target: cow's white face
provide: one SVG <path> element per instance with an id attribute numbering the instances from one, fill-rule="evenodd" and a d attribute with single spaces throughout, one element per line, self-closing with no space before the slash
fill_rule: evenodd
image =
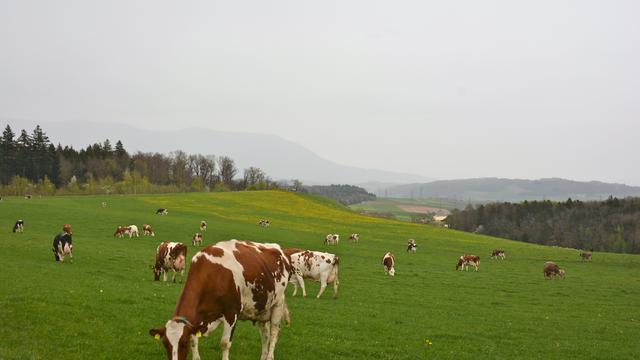
<path id="1" fill-rule="evenodd" d="M 167 353 L 167 358 L 170 360 L 186 360 L 190 346 L 191 332 L 191 327 L 181 322 L 173 320 L 169 320 L 163 328 L 157 329 L 151 329 L 149 333 L 157 339 L 162 341 Z"/>

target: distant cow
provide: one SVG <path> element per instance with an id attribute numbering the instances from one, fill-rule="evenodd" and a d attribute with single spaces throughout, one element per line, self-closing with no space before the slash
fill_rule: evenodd
<path id="1" fill-rule="evenodd" d="M 70 224 L 64 224 L 63 227 L 63 232 L 67 233 L 71 235 L 72 235 L 72 229 Z"/>
<path id="2" fill-rule="evenodd" d="M 478 271 L 478 269 L 480 258 L 479 256 L 471 255 L 466 255 L 466 254 L 462 256 L 461 255 L 456 266 L 456 270 L 460 269 L 461 270 L 467 270 L 468 272 L 469 266 L 473 266 L 475 270 L 473 271 Z"/>
<path id="3" fill-rule="evenodd" d="M 22 233 L 24 230 L 24 221 L 22 220 L 17 220 L 14 225 L 13 230 L 14 233 Z"/>
<path id="4" fill-rule="evenodd" d="M 330 234 L 326 235 L 324 243 L 327 245 L 338 245 L 339 241 L 339 235 L 337 234 Z"/>
<path id="5" fill-rule="evenodd" d="M 155 233 L 151 226 L 147 224 L 143 224 L 143 235 L 148 236 L 146 235 L 154 237 L 155 235 Z"/>
<path id="6" fill-rule="evenodd" d="M 258 223 L 259 226 L 265 227 L 269 227 L 270 225 L 270 221 L 266 219 L 260 219 Z"/>
<path id="7" fill-rule="evenodd" d="M 156 215 L 166 215 L 168 214 L 168 210 L 165 208 L 160 208 L 156 211 Z"/>
<path id="8" fill-rule="evenodd" d="M 590 252 L 582 252 L 581 251 L 580 256 L 583 261 L 591 261 L 592 259 L 592 253 Z"/>
<path id="9" fill-rule="evenodd" d="M 116 237 L 123 237 L 127 230 L 127 228 L 126 227 L 118 226 L 113 236 Z"/>
<path id="10" fill-rule="evenodd" d="M 102 202 L 101 205 L 102 208 L 106 208 L 107 206 L 107 202 Z"/>
<path id="11" fill-rule="evenodd" d="M 68 233 L 60 233 L 54 237 L 52 248 L 56 262 L 57 261 L 63 262 L 65 256 L 69 255 L 71 261 L 73 264 L 72 248 L 73 250 L 72 239 L 72 235 Z"/>
<path id="12" fill-rule="evenodd" d="M 200 231 L 206 231 L 207 229 L 207 222 L 203 220 L 202 220 L 200 224 Z"/>
<path id="13" fill-rule="evenodd" d="M 203 240 L 202 234 L 200 233 L 195 233 L 192 240 L 192 244 L 193 246 L 200 245 L 202 244 Z"/>
<path id="14" fill-rule="evenodd" d="M 395 258 L 393 254 L 389 252 L 387 252 L 383 257 L 382 262 L 385 272 L 391 276 L 395 276 L 395 271 L 394 267 L 395 263 Z"/>
<path id="15" fill-rule="evenodd" d="M 349 240 L 353 242 L 358 243 L 359 241 L 359 235 L 358 233 L 354 233 L 350 235 Z"/>
<path id="16" fill-rule="evenodd" d="M 288 319 L 285 297 L 285 289 L 291 273 L 291 267 L 288 259 L 277 244 L 263 244 L 246 241 L 229 240 L 205 247 L 192 258 L 189 274 L 172 317 L 163 327 L 149 330 L 149 334 L 162 342 L 170 359 L 186 360 L 190 346 L 193 351 L 193 359 L 201 359 L 198 350 L 198 337 L 214 331 L 221 323 L 223 327 L 220 345 L 223 359 L 228 360 L 232 336 L 238 320 L 250 320 L 259 325 L 262 343 L 261 360 L 274 360 L 274 354 L 280 331 L 280 322 Z"/>
<path id="17" fill-rule="evenodd" d="M 545 278 L 548 279 L 554 278 L 558 276 L 562 278 L 566 277 L 565 276 L 565 271 L 562 269 L 556 264 L 553 262 L 549 261 L 544 263 L 543 269 L 543 273 Z"/>
<path id="18" fill-rule="evenodd" d="M 139 237 L 138 227 L 135 225 L 130 225 L 127 227 L 125 227 L 125 234 L 128 234 L 130 238 L 134 236 L 137 237 Z"/>
<path id="19" fill-rule="evenodd" d="M 31 199 L 32 197 L 32 195 L 25 195 L 24 198 L 27 199 Z"/>
<path id="20" fill-rule="evenodd" d="M 172 282 L 175 283 L 177 271 L 181 273 L 181 278 L 183 278 L 186 264 L 187 248 L 184 244 L 177 242 L 163 242 L 158 245 L 156 252 L 156 261 L 155 265 L 151 267 L 154 273 L 154 280 L 158 281 L 160 279 L 160 275 L 163 275 L 163 281 L 167 282 L 167 273 L 169 270 L 173 270 L 173 275 Z"/>
<path id="21" fill-rule="evenodd" d="M 333 284 L 334 292 L 333 297 L 336 298 L 337 296 L 339 281 L 338 277 L 339 257 L 333 254 L 323 252 L 295 249 L 285 249 L 284 252 L 290 258 L 292 267 L 295 275 L 291 277 L 290 281 L 294 286 L 294 290 L 292 296 L 296 296 L 298 285 L 301 287 L 303 296 L 306 297 L 306 292 L 303 278 L 308 278 L 320 282 L 320 289 L 316 297 L 319 299 L 328 284 Z"/>
<path id="22" fill-rule="evenodd" d="M 415 253 L 417 250 L 417 245 L 415 239 L 409 239 L 407 243 L 407 252 Z"/>
<path id="23" fill-rule="evenodd" d="M 491 259 L 495 259 L 499 258 L 503 260 L 506 256 L 504 250 L 499 249 L 495 249 L 492 251 L 491 258 Z"/>

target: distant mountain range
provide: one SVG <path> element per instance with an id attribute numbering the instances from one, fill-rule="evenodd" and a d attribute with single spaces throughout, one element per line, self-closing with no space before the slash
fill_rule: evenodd
<path id="1" fill-rule="evenodd" d="M 167 154 L 176 150 L 207 155 L 227 155 L 234 159 L 241 175 L 243 169 L 253 165 L 259 167 L 275 180 L 285 180 L 298 179 L 307 184 L 356 184 L 368 182 L 400 183 L 423 182 L 434 180 L 418 175 L 346 166 L 322 158 L 303 146 L 274 135 L 216 131 L 208 129 L 194 128 L 172 131 L 140 129 L 130 125 L 98 123 L 83 121 L 51 122 L 51 123 L 3 119 L 1 123 L 8 123 L 17 135 L 22 128 L 30 132 L 39 123 L 54 144 L 73 145 L 77 150 L 88 145 L 108 139 L 114 144 L 117 140 L 121 140 L 128 151 L 157 152 Z"/>
<path id="2" fill-rule="evenodd" d="M 548 200 L 565 200 L 569 198 L 576 200 L 600 200 L 612 196 L 617 197 L 640 196 L 640 187 L 635 187 L 622 184 L 615 184 L 596 181 L 584 182 L 555 178 L 532 180 L 493 178 L 478 178 L 474 179 L 450 180 L 435 181 L 426 183 L 417 183 L 392 186 L 376 192 L 378 196 L 401 198 L 446 198 L 481 202 L 490 201 L 497 201 Z"/>

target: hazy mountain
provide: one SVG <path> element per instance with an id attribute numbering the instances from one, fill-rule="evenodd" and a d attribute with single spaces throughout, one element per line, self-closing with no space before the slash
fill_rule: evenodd
<path id="1" fill-rule="evenodd" d="M 479 178 L 473 179 L 435 181 L 427 183 L 406 184 L 390 187 L 385 190 L 388 197 L 409 198 L 446 198 L 475 201 L 513 201 L 549 199 L 554 200 L 565 200 L 569 198 L 583 200 L 598 200 L 605 199 L 611 195 L 617 197 L 640 196 L 640 187 L 634 187 L 622 184 L 614 184 L 595 181 L 583 182 L 554 178 L 531 180 L 492 178 Z"/>
<path id="2" fill-rule="evenodd" d="M 252 166 L 258 166 L 274 179 L 298 179 L 308 184 L 355 184 L 373 181 L 395 183 L 422 182 L 432 180 L 423 176 L 371 169 L 366 169 L 342 165 L 322 158 L 303 146 L 274 135 L 247 133 L 225 132 L 194 128 L 172 131 L 140 129 L 130 125 L 97 123 L 81 121 L 67 121 L 69 122 L 39 123 L 53 143 L 72 144 L 77 150 L 95 142 L 102 142 L 108 138 L 114 145 L 117 140 L 121 140 L 128 151 L 132 153 L 138 151 L 168 153 L 179 149 L 189 153 L 199 153 L 205 155 L 227 155 L 234 159 L 239 170 Z M 30 121 L 6 120 L 2 123 L 8 123 L 17 134 L 23 127 L 30 133 L 37 123 Z"/>

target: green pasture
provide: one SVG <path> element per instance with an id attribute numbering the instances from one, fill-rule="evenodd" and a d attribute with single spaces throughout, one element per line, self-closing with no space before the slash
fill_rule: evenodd
<path id="1" fill-rule="evenodd" d="M 593 262 L 580 262 L 577 250 L 546 247 L 459 232 L 448 229 L 366 217 L 327 200 L 292 193 L 264 191 L 250 192 L 123 196 L 91 196 L 36 198 L 4 198 L 0 203 L 0 359 L 166 359 L 164 347 L 147 334 L 150 328 L 163 325 L 171 316 L 183 284 L 155 282 L 149 265 L 153 264 L 157 243 L 167 240 L 187 242 L 189 258 L 197 251 L 189 242 L 202 220 L 209 222 L 204 244 L 236 238 L 332 252 L 341 256 L 339 299 L 332 299 L 330 286 L 321 299 L 314 299 L 319 285 L 307 281 L 308 298 L 287 296 L 292 319 L 291 326 L 282 330 L 276 353 L 277 359 L 637 359 L 640 355 L 640 256 L 594 253 Z M 260 354 L 260 331 L 249 322 L 239 322 L 231 351 L 231 359 L 258 359 Z M 74 233 L 74 263 L 56 263 L 51 250 L 52 239 L 65 222 L 72 224 Z M 156 232 L 156 237 L 114 238 L 112 234 L 118 225 L 151 223 Z M 454 272 L 456 260 L 463 253 L 481 256 L 480 272 Z M 202 359 L 219 359 L 219 329 L 212 335 L 200 341 Z M 553 260 L 568 272 L 565 280 L 544 280 L 542 272 L 543 262 Z M 387 250 L 396 254 L 396 277 L 385 276 L 380 260 Z M 322 241 L 327 233 L 340 233 L 342 240 L 338 246 L 325 246 Z M 504 248 L 508 257 L 504 261 L 488 259 L 493 248 Z M 419 246 L 416 254 L 405 253 L 406 239 L 415 238 Z M 11 233 L 12 224 L 19 218 L 25 221 L 24 234 Z M 360 244 L 348 243 L 348 234 L 360 232 Z M 261 218 L 272 220 L 271 228 L 260 228 L 256 223 Z M 169 208 L 168 216 L 154 215 L 159 206 Z"/>

